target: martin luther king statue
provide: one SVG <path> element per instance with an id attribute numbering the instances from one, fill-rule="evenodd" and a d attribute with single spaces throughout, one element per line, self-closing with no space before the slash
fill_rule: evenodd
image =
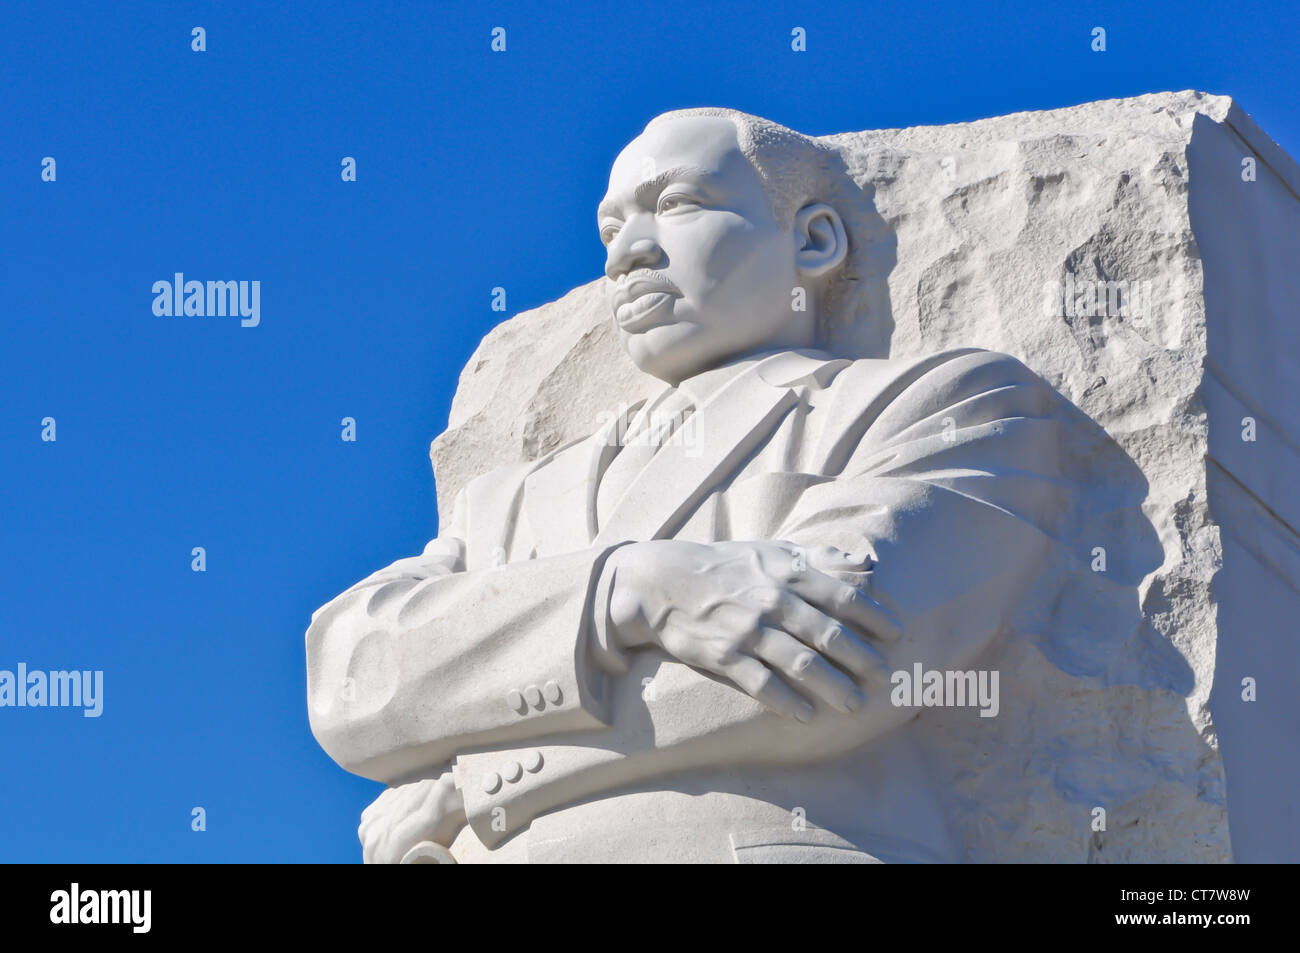
<path id="1" fill-rule="evenodd" d="M 691 109 L 659 115 L 617 158 L 597 213 L 611 320 L 632 363 L 664 384 L 658 396 L 612 414 L 604 428 L 538 459 L 478 476 L 457 495 L 453 518 L 425 548 L 361 581 L 315 612 L 306 636 L 310 723 L 321 746 L 343 768 L 389 786 L 363 814 L 360 835 L 366 862 L 945 862 L 967 860 L 928 766 L 909 738 L 920 707 L 899 697 L 897 673 L 964 672 L 1005 632 L 1038 586 L 1072 501 L 1060 443 L 1065 400 L 1015 358 L 971 347 L 902 360 L 840 347 L 863 286 L 863 238 L 848 229 L 842 203 L 862 200 L 836 152 L 767 120 L 726 109 Z"/>

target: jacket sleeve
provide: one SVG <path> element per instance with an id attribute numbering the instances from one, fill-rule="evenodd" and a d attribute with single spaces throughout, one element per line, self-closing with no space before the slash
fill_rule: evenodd
<path id="1" fill-rule="evenodd" d="M 901 390 L 860 435 L 850 428 L 838 449 L 842 462 L 839 478 L 806 488 L 785 518 L 780 532 L 783 539 L 809 546 L 832 545 L 849 552 L 870 552 L 876 561 L 872 571 L 852 580 L 899 617 L 906 635 L 887 657 L 894 671 L 922 661 L 927 669 L 963 667 L 999 633 L 1016 627 L 1025 615 L 1027 589 L 1046 563 L 1067 522 L 1076 491 L 1064 473 L 1061 449 L 1062 400 L 1050 386 L 1012 357 L 985 351 L 968 351 L 937 364 Z"/>
<path id="2" fill-rule="evenodd" d="M 451 527 L 416 556 L 398 561 L 356 584 L 314 613 L 306 638 L 309 721 L 320 746 L 345 769 L 375 780 L 396 783 L 448 761 L 461 749 L 515 743 L 539 734 L 596 728 L 607 718 L 605 677 L 587 658 L 590 592 L 605 555 L 598 549 L 467 570 L 463 537 L 468 507 L 464 493 L 458 498 Z"/>

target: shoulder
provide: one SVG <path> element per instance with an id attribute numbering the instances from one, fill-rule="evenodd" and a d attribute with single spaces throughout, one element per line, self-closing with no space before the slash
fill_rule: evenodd
<path id="1" fill-rule="evenodd" d="M 1040 379 L 1023 362 L 1009 354 L 980 348 L 966 347 L 945 350 L 919 356 L 878 359 L 859 359 L 851 362 L 837 374 L 833 383 L 840 386 L 850 381 L 874 380 L 896 382 L 906 385 L 922 380 L 932 383 L 949 380 L 970 380 L 976 383 L 987 380 L 1003 379 L 1012 383 Z"/>
<path id="2" fill-rule="evenodd" d="M 899 402 L 914 406 L 919 413 L 926 408 L 944 407 L 982 396 L 1000 395 L 1018 404 L 1041 406 L 1055 394 L 1052 388 L 1020 360 L 1006 353 L 977 348 L 957 348 L 911 358 L 859 359 L 844 367 L 829 384 L 836 396 L 854 402 L 868 402 L 881 407 Z"/>

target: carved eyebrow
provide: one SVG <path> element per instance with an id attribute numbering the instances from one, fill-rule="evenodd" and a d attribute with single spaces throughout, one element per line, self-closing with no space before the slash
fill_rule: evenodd
<path id="1" fill-rule="evenodd" d="M 684 177 L 701 178 L 711 176 L 709 172 L 701 167 L 688 165 L 682 165 L 665 170 L 637 185 L 633 191 L 635 201 L 644 204 L 648 196 L 657 194 L 673 180 Z M 616 204 L 607 199 L 601 202 L 597 210 L 598 221 L 607 217 L 619 217 Z"/>

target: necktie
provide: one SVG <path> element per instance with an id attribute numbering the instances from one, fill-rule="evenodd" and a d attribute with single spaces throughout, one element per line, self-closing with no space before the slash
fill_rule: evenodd
<path id="1" fill-rule="evenodd" d="M 630 485 L 659 450 L 678 434 L 686 420 L 694 411 L 693 401 L 680 389 L 671 389 L 661 398 L 648 405 L 632 419 L 623 438 L 622 445 L 602 476 L 597 493 L 597 519 L 600 526 L 605 523 Z M 678 438 L 684 440 L 688 433 Z"/>

